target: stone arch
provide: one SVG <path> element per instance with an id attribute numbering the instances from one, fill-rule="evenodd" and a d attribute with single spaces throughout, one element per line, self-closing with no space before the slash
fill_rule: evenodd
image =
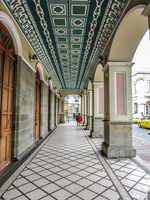
<path id="1" fill-rule="evenodd" d="M 145 5 L 138 5 L 133 8 L 126 14 L 121 23 L 115 35 L 110 51 L 109 57 L 109 61 L 118 61 L 127 62 L 127 61 L 131 62 L 138 45 L 146 31 L 148 30 L 148 18 L 144 16 L 142 16 L 142 13 L 145 7 Z"/>
<path id="2" fill-rule="evenodd" d="M 13 21 L 5 12 L 1 11 L 0 12 L 0 20 L 5 26 L 9 32 L 12 38 L 14 44 L 15 50 L 15 54 L 17 55 L 22 56 L 22 46 L 19 34 L 15 25 Z"/>
<path id="3" fill-rule="evenodd" d="M 36 71 L 38 68 L 40 75 L 40 80 L 44 81 L 44 75 L 42 66 L 39 61 L 36 66 Z"/>
<path id="4" fill-rule="evenodd" d="M 102 71 L 103 67 L 100 63 L 99 63 L 96 68 L 94 75 L 94 80 L 92 81 L 99 82 L 103 82 L 104 80 L 104 76 Z"/>

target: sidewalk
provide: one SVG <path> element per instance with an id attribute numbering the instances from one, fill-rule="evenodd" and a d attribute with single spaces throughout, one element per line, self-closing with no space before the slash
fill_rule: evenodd
<path id="1" fill-rule="evenodd" d="M 98 200 L 121 200 L 134 199 L 145 200 L 147 196 L 147 193 L 150 188 L 150 174 L 148 174 L 131 159 L 127 158 L 121 159 L 109 159 L 101 155 L 100 150 L 102 139 L 92 139 L 88 137 L 89 132 L 77 127 L 75 121 L 71 121 L 71 122 L 61 125 L 38 147 L 30 157 L 26 160 L 0 189 L 0 199 L 23 200 L 30 199 L 35 200 L 39 199 L 44 200 L 51 200 L 55 199 L 62 200 L 68 199 L 69 200 L 89 200 L 93 199 Z"/>
<path id="2" fill-rule="evenodd" d="M 150 164 L 150 142 L 147 141 L 142 139 L 135 136 L 133 136 L 133 145 L 137 152 L 137 155 L 147 162 L 148 163 Z"/>

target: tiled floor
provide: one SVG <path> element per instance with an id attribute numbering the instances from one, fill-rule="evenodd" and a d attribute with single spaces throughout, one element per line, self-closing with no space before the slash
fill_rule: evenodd
<path id="1" fill-rule="evenodd" d="M 54 199 L 61 200 L 81 200 L 79 199 L 90 200 L 94 199 L 97 200 L 119 200 L 136 199 L 143 200 L 147 199 L 147 194 L 150 187 L 150 176 L 142 169 L 130 159 L 108 159 L 102 156 L 99 152 L 100 146 L 102 139 L 92 139 L 88 137 L 89 132 L 79 128 L 74 122 L 70 122 L 59 126 L 45 141 L 22 165 L 0 189 L 0 199 L 13 200 L 24 200 L 28 199 L 35 200 L 39 199 L 44 200 L 50 200 Z"/>

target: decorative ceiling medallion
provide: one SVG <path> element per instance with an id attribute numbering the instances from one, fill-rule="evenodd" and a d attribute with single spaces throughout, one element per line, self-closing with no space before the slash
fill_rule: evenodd
<path id="1" fill-rule="evenodd" d="M 68 68 L 68 65 L 64 65 L 61 67 L 65 68 Z"/>
<path id="2" fill-rule="evenodd" d="M 62 62 L 62 65 L 64 65 L 68 66 L 70 64 L 67 62 Z"/>
<path id="3" fill-rule="evenodd" d="M 53 21 L 53 25 L 56 26 L 62 27 L 63 26 L 67 26 L 66 18 L 53 18 L 52 21 Z"/>
<path id="4" fill-rule="evenodd" d="M 67 29 L 61 29 L 55 28 L 55 34 L 58 35 L 67 35 Z"/>
<path id="5" fill-rule="evenodd" d="M 81 52 L 81 50 L 71 50 L 71 53 L 74 54 L 80 54 Z"/>
<path id="6" fill-rule="evenodd" d="M 66 54 L 60 54 L 60 57 L 63 58 L 68 58 L 70 56 Z"/>
<path id="7" fill-rule="evenodd" d="M 66 5 L 60 4 L 50 4 L 50 7 L 51 15 L 66 15 Z"/>
<path id="8" fill-rule="evenodd" d="M 68 48 L 68 44 L 58 44 L 58 48 L 63 48 L 64 49 Z"/>
<path id="9" fill-rule="evenodd" d="M 73 48 L 77 49 L 81 49 L 81 44 L 71 44 L 71 48 L 73 49 Z"/>
<path id="10" fill-rule="evenodd" d="M 78 5 L 74 4 L 76 5 L 71 5 L 71 15 L 74 16 L 86 16 L 87 12 L 87 5 Z"/>
<path id="11" fill-rule="evenodd" d="M 64 58 L 60 60 L 63 62 L 68 62 L 70 60 L 66 59 L 64 59 Z"/>
<path id="12" fill-rule="evenodd" d="M 72 58 L 80 58 L 80 55 L 71 55 Z"/>
<path id="13" fill-rule="evenodd" d="M 82 37 L 71 37 L 71 42 L 76 43 L 82 43 Z"/>
<path id="14" fill-rule="evenodd" d="M 71 35 L 76 36 L 83 36 L 84 29 L 79 29 L 75 28 L 77 29 L 72 28 L 71 31 Z"/>
<path id="15" fill-rule="evenodd" d="M 72 18 L 71 21 L 71 26 L 74 27 L 84 27 L 85 23 L 85 19 L 77 18 Z"/>
<path id="16" fill-rule="evenodd" d="M 59 53 L 66 54 L 68 54 L 68 50 L 59 50 Z"/>
<path id="17" fill-rule="evenodd" d="M 61 37 L 56 37 L 58 43 L 61 42 L 68 42 L 68 38 L 67 37 L 63 37 L 59 36 Z"/>
<path id="18" fill-rule="evenodd" d="M 79 62 L 79 59 L 71 59 L 72 62 Z"/>

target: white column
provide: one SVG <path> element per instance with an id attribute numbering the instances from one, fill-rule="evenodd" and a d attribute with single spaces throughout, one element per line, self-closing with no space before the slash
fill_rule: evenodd
<path id="1" fill-rule="evenodd" d="M 59 103 L 59 113 L 60 123 L 65 123 L 64 119 L 65 117 L 64 103 L 64 98 L 60 98 Z"/>
<path id="2" fill-rule="evenodd" d="M 85 108 L 84 103 L 84 95 L 82 95 L 81 102 L 81 115 L 83 119 L 82 123 L 84 123 L 84 112 Z"/>
<path id="3" fill-rule="evenodd" d="M 54 105 L 55 101 L 54 103 L 55 99 L 55 94 L 51 89 L 50 94 L 50 130 L 53 130 L 55 126 L 54 123 L 54 111 L 55 113 L 54 109 Z"/>
<path id="4" fill-rule="evenodd" d="M 128 62 L 110 62 L 106 64 L 103 70 L 104 72 L 104 141 L 102 144 L 102 150 L 105 155 L 109 157 L 132 157 L 136 155 L 136 151 L 132 145 L 132 86 L 131 71 L 132 63 Z"/>
<path id="5" fill-rule="evenodd" d="M 85 93 L 84 98 L 84 124 L 86 127 L 87 123 L 87 95 Z"/>
<path id="6" fill-rule="evenodd" d="M 92 113 L 91 114 L 92 108 L 92 91 L 87 91 L 87 127 L 85 127 L 89 130 L 91 130 L 91 125 L 92 125 L 91 121 L 91 117 Z"/>
<path id="7" fill-rule="evenodd" d="M 92 129 L 90 135 L 92 137 L 103 137 L 104 135 L 104 124 L 102 120 L 104 119 L 104 82 L 93 82 L 92 86 L 93 96 L 93 102 L 92 119 Z"/>

